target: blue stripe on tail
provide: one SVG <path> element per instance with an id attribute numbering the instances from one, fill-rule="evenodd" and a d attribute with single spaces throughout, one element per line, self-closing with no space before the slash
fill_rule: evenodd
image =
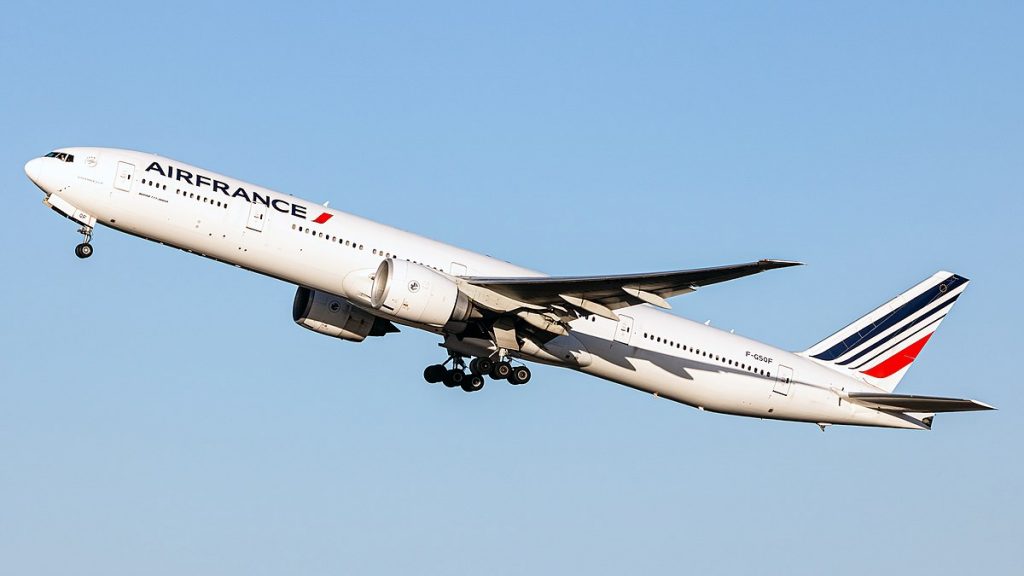
<path id="1" fill-rule="evenodd" d="M 909 329 L 924 321 L 931 319 L 935 312 L 953 304 L 959 297 L 959 293 L 957 295 L 949 299 L 938 304 L 924 313 L 918 318 L 871 345 L 865 347 L 849 358 L 836 363 L 844 366 L 854 362 L 874 350 L 892 341 L 898 336 Z"/>
<path id="2" fill-rule="evenodd" d="M 967 282 L 966 278 L 955 274 L 946 279 L 875 322 L 866 326 L 823 352 L 813 356 L 814 358 L 825 361 L 832 361 L 851 350 L 856 348 L 877 334 L 888 329 L 917 312 L 921 310 L 939 298 Z"/>

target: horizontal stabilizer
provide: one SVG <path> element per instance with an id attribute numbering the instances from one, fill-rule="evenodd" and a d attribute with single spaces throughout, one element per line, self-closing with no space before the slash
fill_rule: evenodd
<path id="1" fill-rule="evenodd" d="M 942 397 L 898 394 L 864 393 L 850 393 L 847 400 L 869 407 L 884 410 L 918 413 L 929 413 L 952 412 L 984 410 L 994 410 L 994 407 L 974 400 Z"/>

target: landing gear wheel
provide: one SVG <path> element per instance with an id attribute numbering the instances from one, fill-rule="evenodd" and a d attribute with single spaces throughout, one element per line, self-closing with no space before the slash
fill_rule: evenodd
<path id="1" fill-rule="evenodd" d="M 512 367 L 510 363 L 506 361 L 495 363 L 490 371 L 490 375 L 492 378 L 497 380 L 502 379 L 507 379 L 512 372 Z"/>
<path id="2" fill-rule="evenodd" d="M 484 385 L 484 380 L 482 376 L 478 375 L 472 375 L 465 378 L 461 384 L 462 389 L 467 392 L 473 392 L 481 390 Z"/>
<path id="3" fill-rule="evenodd" d="M 476 375 L 486 375 L 490 373 L 494 365 L 494 361 L 489 358 L 475 358 L 469 363 L 469 368 L 472 373 Z"/>
<path id="4" fill-rule="evenodd" d="M 529 382 L 531 375 L 531 371 L 525 366 L 519 366 L 514 368 L 508 378 L 509 382 L 514 385 L 520 385 Z"/>
<path id="5" fill-rule="evenodd" d="M 425 368 L 423 375 L 425 381 L 431 384 L 441 382 L 444 380 L 447 370 L 443 365 L 438 364 L 436 365 L 431 365 Z"/>
<path id="6" fill-rule="evenodd" d="M 443 379 L 443 382 L 446 387 L 452 388 L 460 386 L 468 379 L 467 375 L 461 370 L 457 369 L 447 370 Z"/>
<path id="7" fill-rule="evenodd" d="M 93 248 L 90 243 L 86 242 L 80 244 L 76 246 L 75 251 L 76 256 L 82 259 L 87 258 L 91 256 L 93 252 Z"/>

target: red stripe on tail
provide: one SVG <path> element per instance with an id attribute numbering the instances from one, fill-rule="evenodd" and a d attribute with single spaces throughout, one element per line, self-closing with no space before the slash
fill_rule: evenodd
<path id="1" fill-rule="evenodd" d="M 886 360 L 867 371 L 862 371 L 863 374 L 876 378 L 886 378 L 901 370 L 914 361 L 919 353 L 932 335 L 933 334 L 929 334 L 903 349 Z"/>

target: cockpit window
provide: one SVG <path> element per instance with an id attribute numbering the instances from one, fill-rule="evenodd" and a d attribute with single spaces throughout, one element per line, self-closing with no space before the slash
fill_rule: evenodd
<path id="1" fill-rule="evenodd" d="M 64 162 L 74 162 L 74 155 L 62 152 L 50 152 L 44 156 L 49 157 L 55 158 Z"/>

